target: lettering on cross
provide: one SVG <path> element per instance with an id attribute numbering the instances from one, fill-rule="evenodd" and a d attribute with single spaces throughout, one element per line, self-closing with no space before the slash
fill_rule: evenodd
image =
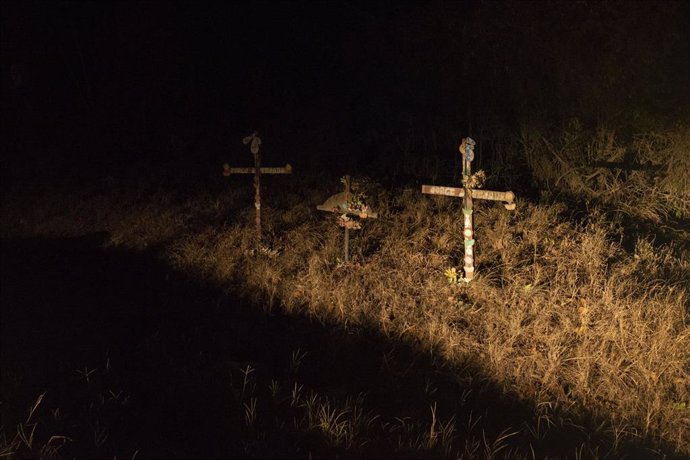
<path id="1" fill-rule="evenodd" d="M 255 208 L 256 212 L 255 219 L 255 228 L 257 249 L 261 244 L 262 235 L 261 226 L 261 205 L 260 180 L 262 174 L 292 174 L 292 168 L 289 163 L 284 167 L 260 167 L 260 147 L 262 142 L 256 131 L 249 136 L 246 136 L 243 140 L 243 144 L 248 145 L 254 158 L 254 167 L 231 167 L 227 163 L 223 165 L 223 175 L 228 177 L 234 174 L 254 174 L 255 202 Z"/>
<path id="2" fill-rule="evenodd" d="M 482 170 L 473 176 L 471 172 L 471 163 L 474 158 L 474 148 L 476 144 L 474 140 L 468 137 L 462 140 L 459 150 L 463 159 L 462 174 L 462 188 L 430 185 L 422 185 L 422 193 L 427 194 L 456 197 L 463 199 L 463 210 L 464 224 L 463 228 L 464 244 L 464 280 L 468 282 L 474 278 L 475 271 L 474 262 L 474 252 L 473 199 L 479 199 L 503 202 L 506 210 L 514 210 L 516 206 L 514 193 L 510 191 L 503 192 L 499 191 L 479 190 L 484 177 Z"/>
<path id="3" fill-rule="evenodd" d="M 370 209 L 367 205 L 363 203 L 361 195 L 352 193 L 350 176 L 344 176 L 341 180 L 344 186 L 344 191 L 331 196 L 323 204 L 316 206 L 317 210 L 334 213 L 338 215 L 338 225 L 344 228 L 344 238 L 343 242 L 344 252 L 344 261 L 349 262 L 349 229 L 356 230 L 361 228 L 361 220 L 357 220 L 353 218 L 365 219 L 369 218 L 376 219 L 379 215 Z"/>

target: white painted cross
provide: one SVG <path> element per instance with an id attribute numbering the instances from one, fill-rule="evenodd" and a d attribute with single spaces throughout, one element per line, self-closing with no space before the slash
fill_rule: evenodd
<path id="1" fill-rule="evenodd" d="M 464 231 L 464 263 L 465 281 L 470 282 L 474 277 L 474 252 L 473 247 L 475 243 L 473 225 L 473 199 L 480 199 L 504 202 L 505 209 L 512 210 L 516 208 L 514 192 L 509 191 L 505 192 L 484 190 L 478 190 L 484 177 L 481 171 L 475 175 L 471 175 L 471 163 L 474 158 L 474 151 L 475 141 L 468 137 L 462 140 L 459 150 L 462 156 L 463 164 L 462 188 L 426 185 L 422 185 L 422 193 L 428 194 L 449 196 L 463 198 Z"/>
<path id="2" fill-rule="evenodd" d="M 243 143 L 249 145 L 251 153 L 253 154 L 255 167 L 240 167 L 232 168 L 228 163 L 224 164 L 223 175 L 227 177 L 233 174 L 254 174 L 255 201 L 256 217 L 255 215 L 256 240 L 257 248 L 261 243 L 261 206 L 260 183 L 260 178 L 262 174 L 292 174 L 292 168 L 289 163 L 284 167 L 260 167 L 260 146 L 262 142 L 256 131 L 252 134 L 244 138 Z"/>

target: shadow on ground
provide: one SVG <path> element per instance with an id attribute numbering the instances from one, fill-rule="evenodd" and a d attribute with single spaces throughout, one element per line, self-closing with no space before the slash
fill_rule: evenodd
<path id="1" fill-rule="evenodd" d="M 393 425 L 420 422 L 420 446 L 432 426 L 431 407 L 436 404 L 438 421 L 455 420 L 451 455 L 468 450 L 468 442 L 484 439 L 489 445 L 502 433 L 519 432 L 504 441 L 499 456 L 531 453 L 530 443 L 537 456 L 573 457 L 580 446 L 605 453 L 613 444 L 605 432 L 588 433 L 569 426 L 552 427 L 546 435 L 534 431 L 543 424 L 528 405 L 501 395 L 490 381 L 469 366 L 449 372 L 426 355 L 413 351 L 413 345 L 389 341 L 368 330 L 344 330 L 278 314 L 268 314 L 173 271 L 151 251 L 138 253 L 103 247 L 107 234 L 73 239 L 2 239 L 1 300 L 2 315 L 1 342 L 2 380 L 0 386 L 2 420 L 7 434 L 26 419 L 28 410 L 39 394 L 47 393 L 32 421 L 37 423 L 37 437 L 69 436 L 59 453 L 67 457 L 116 457 L 197 458 L 245 456 L 292 457 L 438 457 L 439 449 L 418 450 L 402 444 Z M 367 443 L 346 449 L 332 444 L 316 430 L 306 433 L 291 428 L 288 419 L 282 428 L 258 435 L 259 428 L 248 429 L 239 390 L 244 384 L 241 369 L 251 369 L 251 381 L 266 388 L 273 381 L 300 385 L 335 401 L 364 394 L 364 408 L 379 417 Z M 652 453 L 634 445 L 619 451 L 648 458 Z M 491 446 L 478 444 L 476 455 L 481 458 Z"/>

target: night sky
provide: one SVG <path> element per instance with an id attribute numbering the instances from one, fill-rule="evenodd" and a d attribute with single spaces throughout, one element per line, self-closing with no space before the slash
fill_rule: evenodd
<path id="1" fill-rule="evenodd" d="M 384 174 L 399 161 L 402 145 L 410 154 L 444 158 L 451 155 L 461 137 L 471 134 L 484 146 L 510 138 L 525 122 L 544 130 L 555 129 L 576 117 L 587 126 L 609 124 L 623 133 L 652 128 L 687 117 L 690 95 L 690 8 L 687 2 L 472 2 L 222 2 L 2 2 L 2 165 L 4 179 L 116 173 L 134 165 L 144 168 L 164 165 L 211 171 L 224 161 L 251 162 L 239 140 L 255 129 L 264 137 L 265 164 L 290 162 L 303 171 L 327 169 L 337 175 L 346 172 Z"/>

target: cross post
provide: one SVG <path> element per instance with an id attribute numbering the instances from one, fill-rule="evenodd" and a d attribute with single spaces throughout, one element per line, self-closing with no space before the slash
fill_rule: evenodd
<path id="1" fill-rule="evenodd" d="M 377 213 L 372 211 L 368 206 L 353 198 L 351 190 L 351 181 L 350 176 L 346 176 L 341 179 L 344 185 L 344 191 L 331 196 L 323 204 L 316 206 L 317 210 L 338 214 L 338 224 L 344 228 L 344 239 L 343 243 L 344 251 L 344 261 L 349 262 L 349 229 L 355 230 L 361 228 L 361 223 L 347 216 L 356 216 L 361 219 L 372 218 L 374 219 L 378 217 Z"/>
<path id="2" fill-rule="evenodd" d="M 463 213 L 464 223 L 463 227 L 464 247 L 464 280 L 469 283 L 474 277 L 475 272 L 474 261 L 474 243 L 475 245 L 473 222 L 473 199 L 480 199 L 504 202 L 505 209 L 512 210 L 516 208 L 514 192 L 510 191 L 505 192 L 484 190 L 478 190 L 484 177 L 482 172 L 472 175 L 471 170 L 471 163 L 474 158 L 474 148 L 476 144 L 474 140 L 468 137 L 462 140 L 459 150 L 461 154 L 463 167 L 462 176 L 462 188 L 426 185 L 422 185 L 422 193 L 455 197 L 463 199 Z"/>
<path id="3" fill-rule="evenodd" d="M 234 174 L 254 174 L 255 202 L 255 211 L 256 209 L 255 222 L 256 244 L 258 249 L 261 243 L 262 234 L 261 227 L 261 205 L 260 180 L 262 174 L 292 174 L 292 168 L 289 163 L 284 167 L 260 167 L 260 146 L 262 142 L 256 131 L 252 134 L 244 138 L 243 143 L 249 146 L 251 152 L 254 158 L 254 167 L 231 167 L 228 163 L 224 164 L 223 175 L 228 177 Z"/>

